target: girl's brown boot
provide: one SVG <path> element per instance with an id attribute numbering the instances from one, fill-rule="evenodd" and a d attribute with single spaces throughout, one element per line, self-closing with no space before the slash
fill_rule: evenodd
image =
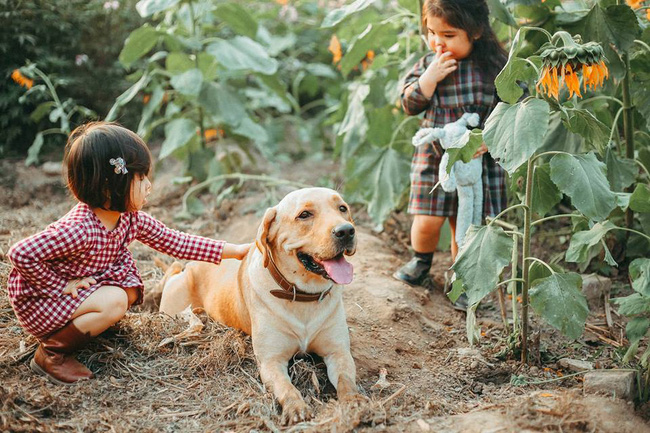
<path id="1" fill-rule="evenodd" d="M 40 343 L 30 364 L 31 369 L 38 374 L 44 375 L 52 382 L 63 385 L 70 385 L 80 380 L 89 379 L 94 377 L 93 373 L 87 368 L 73 357 L 72 353 L 86 345 L 92 338 L 89 333 L 82 333 L 71 321 L 67 325 L 44 338 L 40 339 Z"/>

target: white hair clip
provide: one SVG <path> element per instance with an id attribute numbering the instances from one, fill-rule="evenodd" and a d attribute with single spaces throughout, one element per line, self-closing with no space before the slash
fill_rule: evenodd
<path id="1" fill-rule="evenodd" d="M 109 162 L 111 165 L 115 166 L 114 172 L 117 174 L 127 174 L 128 172 L 124 159 L 120 157 L 116 158 L 111 158 Z"/>

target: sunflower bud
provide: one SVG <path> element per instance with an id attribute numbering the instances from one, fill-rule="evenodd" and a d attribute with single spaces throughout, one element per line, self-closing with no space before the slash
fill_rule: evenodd
<path id="1" fill-rule="evenodd" d="M 588 86 L 592 89 L 602 86 L 604 79 L 608 77 L 608 70 L 606 65 L 604 52 L 601 46 L 595 42 L 582 43 L 579 35 L 572 37 L 566 32 L 556 32 L 550 43 L 543 45 L 541 56 L 543 62 L 541 75 L 538 80 L 536 86 L 537 91 L 559 99 L 559 89 L 565 84 L 571 97 L 575 94 L 581 98 L 579 73 L 582 73 L 583 92 Z"/>

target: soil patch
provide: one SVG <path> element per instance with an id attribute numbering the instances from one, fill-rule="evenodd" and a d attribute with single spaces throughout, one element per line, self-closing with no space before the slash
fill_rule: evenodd
<path id="1" fill-rule="evenodd" d="M 311 421 L 288 427 L 280 426 L 280 408 L 261 383 L 248 336 L 213 322 L 203 313 L 197 313 L 205 328 L 198 334 L 182 337 L 188 323 L 156 312 L 156 285 L 163 274 L 154 261 L 170 259 L 138 243 L 131 246 L 148 292 L 146 305 L 134 310 L 80 353 L 79 358 L 97 374 L 94 380 L 64 388 L 54 385 L 29 371 L 29 360 L 37 342 L 18 326 L 4 290 L 10 266 L 4 255 L 11 244 L 40 230 L 67 212 L 73 205 L 57 176 L 46 175 L 39 168 L 24 168 L 21 161 L 0 161 L 0 287 L 0 431 L 221 431 L 444 431 L 457 432 L 490 431 L 636 432 L 649 431 L 643 411 L 623 402 L 595 396 L 582 397 L 580 376 L 541 384 L 511 385 L 513 375 L 531 382 L 558 378 L 562 374 L 555 362 L 564 355 L 599 362 L 601 367 L 615 367 L 612 347 L 598 340 L 569 342 L 533 320 L 532 328 L 543 335 L 537 348 L 540 364 L 522 368 L 518 361 L 497 356 L 507 347 L 497 301 L 489 298 L 477 314 L 483 335 L 479 346 L 467 347 L 464 314 L 454 310 L 440 289 L 451 261 L 449 253 L 437 253 L 432 274 L 435 284 L 428 290 L 410 288 L 390 276 L 408 257 L 406 247 L 408 222 L 403 215 L 395 215 L 382 234 L 373 232 L 367 218 L 358 211 L 359 238 L 357 254 L 351 259 L 355 269 L 355 281 L 347 287 L 344 296 L 360 392 L 368 399 L 347 405 L 339 404 L 321 360 L 314 356 L 296 357 L 289 372 L 316 416 Z M 194 220 L 175 221 L 183 189 L 171 183 L 171 176 L 159 175 L 155 182 L 156 190 L 147 211 L 171 226 L 194 233 L 239 242 L 253 240 L 267 194 L 260 187 L 241 188 L 235 195 L 217 204 L 213 195 L 202 195 L 206 213 Z M 320 178 L 335 170 L 324 164 L 319 174 L 300 166 L 291 171 L 297 180 Z"/>

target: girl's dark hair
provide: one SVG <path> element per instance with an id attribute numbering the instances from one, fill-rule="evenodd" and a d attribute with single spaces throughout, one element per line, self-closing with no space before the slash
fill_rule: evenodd
<path id="1" fill-rule="evenodd" d="M 464 30 L 471 39 L 477 38 L 474 42 L 470 57 L 475 60 L 482 71 L 486 72 L 490 79 L 494 80 L 507 61 L 507 54 L 499 42 L 489 22 L 489 10 L 485 0 L 424 0 L 422 16 L 424 26 L 426 30 L 426 17 L 430 15 L 444 19 L 450 26 Z"/>
<path id="2" fill-rule="evenodd" d="M 64 166 L 67 172 L 67 186 L 76 198 L 92 207 L 123 212 L 131 209 L 131 185 L 135 176 L 149 175 L 151 165 L 151 155 L 144 141 L 135 133 L 115 123 L 99 122 L 91 122 L 75 129 L 71 134 L 65 148 Z M 115 173 L 116 165 L 111 165 L 110 160 L 120 157 L 124 160 L 127 173 Z"/>

